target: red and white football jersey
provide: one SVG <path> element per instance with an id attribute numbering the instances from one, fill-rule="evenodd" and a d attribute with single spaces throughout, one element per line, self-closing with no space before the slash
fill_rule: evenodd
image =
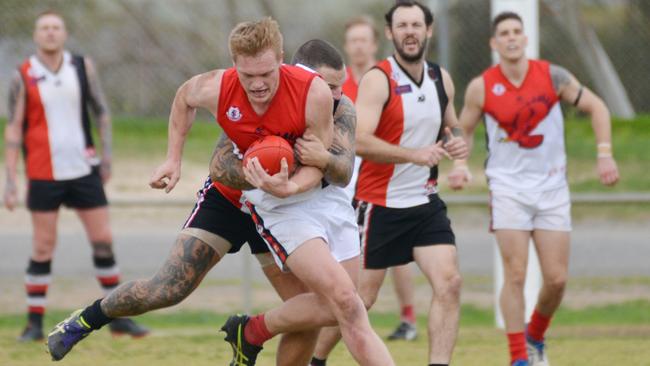
<path id="1" fill-rule="evenodd" d="M 539 60 L 530 60 L 526 77 L 520 87 L 515 87 L 505 76 L 497 64 L 483 72 L 485 92 L 484 111 L 487 140 L 488 156 L 486 166 L 486 176 L 491 190 L 501 190 L 527 192 L 537 192 L 555 189 L 566 185 L 566 162 L 564 136 L 564 123 L 558 96 L 554 89 L 550 73 L 550 63 Z"/>
<path id="2" fill-rule="evenodd" d="M 73 57 L 69 52 L 64 52 L 63 61 L 58 71 L 53 72 L 43 65 L 36 56 L 32 56 L 21 64 L 19 70 L 25 86 L 26 96 L 24 141 L 27 178 L 35 180 L 66 180 L 78 178 L 90 174 L 92 166 L 98 163 L 92 141 L 87 112 L 84 107 L 84 94 L 79 69 L 83 60 L 81 56 Z"/>
<path id="3" fill-rule="evenodd" d="M 446 100 L 446 95 L 439 95 L 439 91 L 443 92 L 441 76 L 436 74 L 433 64 L 426 63 L 421 84 L 416 83 L 400 66 L 392 56 L 380 62 L 376 67 L 385 73 L 389 82 L 390 93 L 374 135 L 392 144 L 408 148 L 421 148 L 435 143 L 439 139 L 443 111 L 446 105 L 441 107 L 441 100 Z M 429 202 L 429 195 L 437 193 L 437 166 L 432 169 L 425 166 L 419 166 L 411 163 L 395 164 L 380 163 L 363 159 L 360 169 L 355 199 L 386 207 L 399 208 L 413 207 Z"/>

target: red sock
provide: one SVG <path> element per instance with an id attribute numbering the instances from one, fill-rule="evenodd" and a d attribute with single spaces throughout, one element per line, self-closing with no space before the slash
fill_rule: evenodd
<path id="1" fill-rule="evenodd" d="M 415 324 L 416 321 L 414 309 L 413 305 L 406 305 L 402 307 L 401 314 L 401 318 L 402 320 L 412 324 Z"/>
<path id="2" fill-rule="evenodd" d="M 244 336 L 247 341 L 252 344 L 258 346 L 262 346 L 264 342 L 268 340 L 274 336 L 269 332 L 264 321 L 264 315 L 263 313 L 256 316 L 250 318 L 244 329 Z"/>
<path id="3" fill-rule="evenodd" d="M 550 324 L 551 316 L 546 316 L 540 313 L 535 309 L 533 313 L 529 324 L 527 328 L 527 336 L 532 339 L 541 343 L 544 339 L 544 335 L 546 331 Z"/>
<path id="4" fill-rule="evenodd" d="M 511 362 L 514 362 L 516 360 L 528 360 L 528 356 L 527 354 L 525 336 L 523 331 L 518 333 L 509 333 L 507 334 L 511 358 Z"/>

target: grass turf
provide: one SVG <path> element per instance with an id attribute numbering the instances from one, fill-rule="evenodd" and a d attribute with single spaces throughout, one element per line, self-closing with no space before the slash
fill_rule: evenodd
<path id="1" fill-rule="evenodd" d="M 153 365 L 159 366 L 176 365 L 221 365 L 229 363 L 231 352 L 229 346 L 222 341 L 223 335 L 216 331 L 225 320 L 226 315 L 203 311 L 183 311 L 166 314 L 151 313 L 137 319 L 153 329 L 151 336 L 135 341 L 125 338 L 112 339 L 106 330 L 102 330 L 83 341 L 62 361 L 61 365 Z M 548 336 L 549 354 L 554 365 L 608 365 L 615 364 L 650 365 L 650 302 L 641 300 L 621 304 L 575 310 L 560 309 Z M 492 327 L 492 314 L 490 310 L 463 305 L 460 332 L 454 356 L 454 365 L 507 365 L 507 355 L 505 339 L 501 331 Z M 39 343 L 21 344 L 15 342 L 15 337 L 19 332 L 24 320 L 23 315 L 0 315 L 0 364 L 13 366 L 42 365 L 49 363 L 49 357 L 44 350 L 44 345 Z M 398 365 L 426 365 L 427 346 L 426 335 L 426 319 L 421 316 L 418 320 L 420 334 L 416 342 L 387 342 L 388 346 Z M 397 317 L 393 314 L 371 313 L 371 323 L 381 336 L 387 335 L 397 323 Z M 354 365 L 353 361 L 344 347 L 339 344 L 330 358 L 329 365 Z M 267 343 L 257 365 L 273 365 L 277 339 Z M 48 313 L 47 326 L 51 327 L 55 321 L 66 316 L 64 312 Z"/>

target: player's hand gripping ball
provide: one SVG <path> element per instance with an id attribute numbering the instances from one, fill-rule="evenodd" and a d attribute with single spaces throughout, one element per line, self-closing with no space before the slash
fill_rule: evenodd
<path id="1" fill-rule="evenodd" d="M 251 144 L 244 154 L 243 165 L 246 167 L 250 159 L 256 156 L 261 165 L 270 176 L 280 172 L 281 168 L 281 159 L 285 158 L 289 168 L 289 175 L 295 170 L 294 157 L 294 152 L 292 146 L 283 137 L 271 135 L 262 138 Z"/>

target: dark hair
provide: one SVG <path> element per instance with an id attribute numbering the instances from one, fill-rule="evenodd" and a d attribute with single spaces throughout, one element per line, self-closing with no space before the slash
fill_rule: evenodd
<path id="1" fill-rule="evenodd" d="M 390 27 L 392 24 L 392 20 L 395 10 L 401 7 L 411 7 L 416 6 L 420 8 L 424 14 L 425 22 L 426 26 L 428 27 L 432 25 L 434 20 L 433 18 L 433 14 L 430 9 L 426 6 L 417 1 L 411 0 L 397 0 L 395 3 L 388 11 L 385 15 L 386 24 Z"/>
<path id="2" fill-rule="evenodd" d="M 292 64 L 301 64 L 310 68 L 315 69 L 324 66 L 326 66 L 335 70 L 341 70 L 343 67 L 343 57 L 337 49 L 329 43 L 320 39 L 314 39 L 306 42 L 298 48 L 292 59 Z"/>
<path id="3" fill-rule="evenodd" d="M 492 27 L 492 35 L 495 35 L 497 27 L 500 23 L 504 21 L 509 19 L 513 19 L 519 21 L 523 26 L 523 21 L 521 17 L 521 16 L 514 12 L 510 11 L 505 11 L 500 13 L 493 19 L 491 29 Z"/>

